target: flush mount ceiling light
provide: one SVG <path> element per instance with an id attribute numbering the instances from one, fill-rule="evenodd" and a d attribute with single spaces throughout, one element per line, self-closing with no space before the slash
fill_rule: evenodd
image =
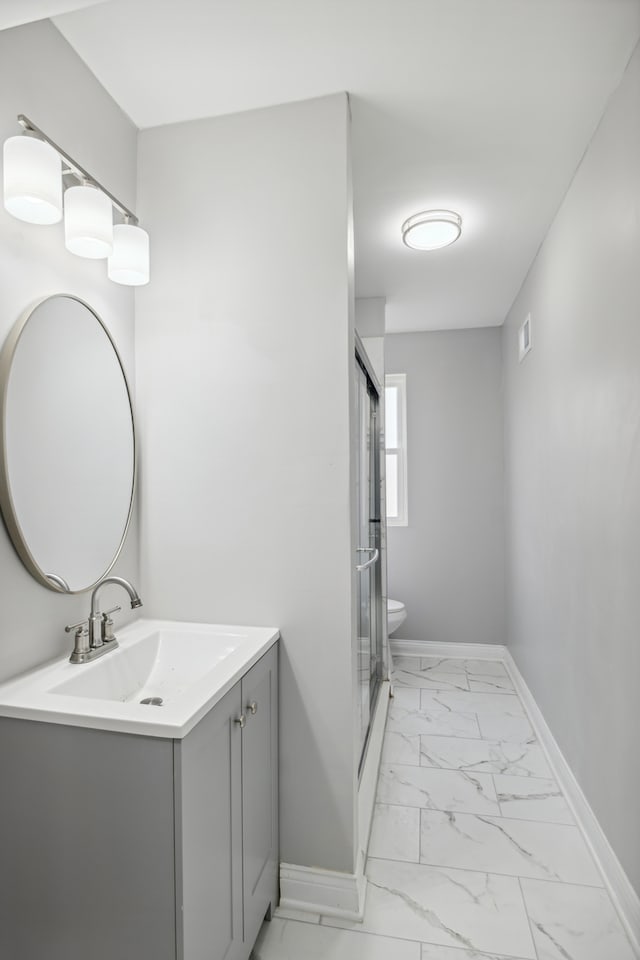
<path id="1" fill-rule="evenodd" d="M 402 224 L 402 238 L 405 245 L 413 249 L 429 251 L 438 249 L 449 245 L 455 242 L 461 234 L 461 218 L 457 213 L 447 210 L 430 210 L 413 215 Z"/>
<path id="2" fill-rule="evenodd" d="M 127 285 L 141 285 L 149 281 L 149 235 L 138 226 L 138 218 L 130 210 L 24 115 L 20 114 L 17 119 L 24 131 L 23 135 L 10 138 L 4 143 L 4 205 L 8 212 L 19 219 L 35 224 L 50 224 L 58 222 L 62 215 L 62 198 L 64 189 L 65 245 L 74 254 L 92 259 L 109 258 L 108 275 L 114 282 Z M 78 184 L 64 188 L 64 177 L 73 177 Z M 124 222 L 113 224 L 114 209 Z"/>

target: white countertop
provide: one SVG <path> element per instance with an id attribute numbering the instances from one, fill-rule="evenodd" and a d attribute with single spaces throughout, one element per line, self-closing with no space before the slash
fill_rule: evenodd
<path id="1" fill-rule="evenodd" d="M 182 739 L 279 638 L 278 628 L 208 624 L 142 619 L 117 631 L 118 648 L 87 664 L 70 664 L 67 655 L 0 685 L 0 716 L 156 737 Z M 163 706 L 143 705 L 139 700 L 151 696 L 162 696 Z"/>

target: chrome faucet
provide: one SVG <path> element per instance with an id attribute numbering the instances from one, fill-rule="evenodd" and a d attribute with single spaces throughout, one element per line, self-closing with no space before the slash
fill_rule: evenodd
<path id="1" fill-rule="evenodd" d="M 113 583 L 122 586 L 128 593 L 132 609 L 142 607 L 142 602 L 137 592 L 130 582 L 121 577 L 114 576 L 105 578 L 98 583 L 92 593 L 90 615 L 88 619 L 76 624 L 65 626 L 65 632 L 75 631 L 75 639 L 74 650 L 69 658 L 71 663 L 85 663 L 97 658 L 109 650 L 117 648 L 118 644 L 113 631 L 113 621 L 110 615 L 122 608 L 117 606 L 101 614 L 98 606 L 98 593 L 105 584 Z"/>

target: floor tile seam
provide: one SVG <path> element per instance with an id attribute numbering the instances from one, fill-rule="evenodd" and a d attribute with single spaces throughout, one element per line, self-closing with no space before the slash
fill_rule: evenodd
<path id="1" fill-rule="evenodd" d="M 508 820 L 515 823 L 532 823 L 568 827 L 578 832 L 581 838 L 584 839 L 582 831 L 576 822 L 569 823 L 539 819 L 531 817 L 520 817 L 506 816 L 502 813 L 496 814 L 458 809 L 454 810 L 440 807 L 418 806 L 413 804 L 382 800 L 378 800 L 377 795 L 374 802 L 374 806 L 392 806 L 411 810 L 416 809 L 421 811 L 442 813 L 457 816 L 491 817 L 501 820 Z M 591 859 L 593 859 L 587 847 Z"/>
<path id="2" fill-rule="evenodd" d="M 543 823 L 555 826 L 562 826 L 575 827 L 582 834 L 579 827 L 573 820 L 570 822 L 556 820 L 540 819 L 529 817 L 515 817 L 512 815 L 501 813 L 497 818 L 520 822 L 531 823 Z"/>
<path id="3" fill-rule="evenodd" d="M 496 695 L 518 696 L 517 690 L 510 677 L 504 677 L 508 682 L 512 683 L 513 689 L 479 690 L 475 691 L 462 689 L 457 692 L 491 696 Z M 405 683 L 395 678 L 393 680 L 395 687 L 403 689 L 427 689 L 436 690 L 441 689 L 441 692 L 447 692 L 447 688 L 438 688 L 434 686 L 416 684 L 412 683 Z M 477 679 L 473 676 L 469 678 L 471 682 L 475 682 L 482 683 L 487 682 L 492 678 L 488 677 Z M 440 681 L 451 686 L 456 685 L 446 680 L 436 677 L 433 682 L 436 683 Z M 428 680 L 430 678 L 424 677 L 416 677 L 416 679 Z M 458 676 L 453 673 L 448 676 Z M 411 672 L 407 670 L 402 672 Z M 402 668 L 397 669 L 402 670 Z"/>
<path id="4" fill-rule="evenodd" d="M 377 796 L 374 802 L 374 807 L 381 806 L 385 806 L 398 807 L 404 809 L 415 809 L 419 810 L 424 809 L 419 807 L 413 807 L 413 806 L 401 803 L 397 803 L 392 801 L 378 801 Z"/>
<path id="5" fill-rule="evenodd" d="M 608 888 L 604 884 L 601 886 L 596 886 L 573 881 L 569 884 L 585 889 L 594 890 L 603 890 L 606 894 L 613 906 L 613 900 Z M 520 879 L 524 881 L 528 881 L 566 886 L 567 882 L 541 878 L 520 877 Z"/>
<path id="6" fill-rule="evenodd" d="M 471 956 L 475 953 L 477 957 L 489 957 L 493 960 L 521 960 L 525 960 L 521 956 L 508 955 L 494 951 L 490 953 L 483 951 L 471 951 Z M 448 947 L 448 949 L 457 950 L 460 954 L 460 960 L 464 960 L 469 954 L 468 949 L 459 947 Z M 443 945 L 434 941 L 421 941 L 421 944 L 428 947 L 441 947 Z M 537 960 L 537 954 L 535 958 L 529 958 L 529 960 Z"/>
<path id="7" fill-rule="evenodd" d="M 362 935 L 379 938 L 385 940 L 401 941 L 404 943 L 414 943 L 420 948 L 423 941 L 382 933 L 371 931 L 363 928 L 363 924 L 358 924 L 354 921 L 354 927 L 340 926 L 335 926 L 334 921 L 345 922 L 338 917 L 334 917 L 327 915 L 321 915 L 319 926 L 336 930 L 340 930 L 346 932 L 351 932 Z M 299 921 L 290 921 L 293 922 L 301 922 Z"/>
<path id="8" fill-rule="evenodd" d="M 509 955 L 495 951 L 488 953 L 485 951 L 471 951 L 471 953 L 475 953 L 479 956 L 490 956 L 493 960 L 494 956 L 498 960 L 525 960 L 521 956 Z M 469 953 L 468 948 L 454 947 L 448 947 L 448 949 L 457 950 L 460 954 L 461 960 L 464 960 Z M 438 947 L 442 947 L 443 945 L 434 941 L 420 941 L 422 945 L 430 947 L 434 946 Z M 535 958 L 530 958 L 530 960 L 537 960 L 537 954 Z"/>
<path id="9" fill-rule="evenodd" d="M 466 739 L 474 741 L 481 739 L 485 742 L 500 746 L 501 745 L 526 746 L 539 746 L 542 750 L 540 742 L 536 737 L 533 742 L 529 739 L 523 740 L 505 740 L 494 737 L 488 738 L 477 738 L 465 736 L 446 734 L 422 733 L 420 734 L 411 734 L 403 735 L 409 738 L 425 738 L 430 737 L 448 739 Z M 465 713 L 464 716 L 469 717 L 470 713 Z"/>
<path id="10" fill-rule="evenodd" d="M 606 890 L 605 885 L 592 884 L 571 880 L 563 880 L 557 879 L 553 880 L 545 878 L 528 876 L 517 873 L 507 873 L 503 871 L 489 870 L 482 870 L 478 868 L 454 866 L 427 862 L 422 860 L 416 865 L 425 866 L 431 868 L 447 870 L 457 870 L 489 876 L 503 877 L 520 880 L 530 880 L 548 883 L 554 883 L 563 886 L 569 885 L 591 890 Z M 377 857 L 371 857 L 373 859 L 389 861 L 389 858 Z M 405 864 L 413 861 L 390 861 L 400 864 Z"/>
<path id="11" fill-rule="evenodd" d="M 523 774 L 516 772 L 498 772 L 494 770 L 487 771 L 468 766 L 462 767 L 446 767 L 429 764 L 411 764 L 404 761 L 404 766 L 418 766 L 427 769 L 451 770 L 460 772 L 471 773 L 480 773 L 485 775 L 498 776 L 507 776 L 526 781 L 537 780 L 552 781 L 560 788 L 555 778 L 548 776 L 540 776 L 536 774 Z M 387 762 L 403 763 L 403 761 L 390 761 L 383 760 L 380 762 L 389 763 Z"/>
<path id="12" fill-rule="evenodd" d="M 470 693 L 475 692 L 468 689 L 461 687 L 446 687 L 424 686 L 413 684 L 404 684 L 396 680 L 395 681 L 397 688 L 404 689 L 427 690 L 436 693 Z M 479 693 L 483 693 L 486 691 L 476 691 Z"/>
<path id="13" fill-rule="evenodd" d="M 529 782 L 532 780 L 541 780 L 547 783 L 551 783 L 560 790 L 559 797 L 566 801 L 565 797 L 556 778 L 551 776 L 545 776 L 535 773 L 518 773 L 517 770 L 478 770 L 475 766 L 453 767 L 444 767 L 434 763 L 422 763 L 422 758 L 423 754 L 420 754 L 420 763 L 411 763 L 407 760 L 387 760 L 382 757 L 380 763 L 391 764 L 407 767 L 420 767 L 426 770 L 454 770 L 460 773 L 481 773 L 486 776 L 497 777 L 512 777 L 517 780 L 522 780 Z M 486 762 L 481 759 L 480 763 Z"/>
<path id="14" fill-rule="evenodd" d="M 321 917 L 320 926 L 337 930 L 356 933 L 362 935 L 378 938 L 384 940 L 391 940 L 395 942 L 399 941 L 410 944 L 416 944 L 419 949 L 419 959 L 422 955 L 422 945 L 433 947 L 444 947 L 448 949 L 455 949 L 459 951 L 462 960 L 469 952 L 467 949 L 444 944 L 439 941 L 428 941 L 411 939 L 400 935 L 394 936 L 366 929 L 351 927 L 334 926 L 330 921 L 340 919 L 329 917 Z M 523 958 L 519 958 L 514 955 L 508 955 L 493 952 L 489 955 L 494 956 L 500 960 L 523 960 Z M 486 951 L 479 951 L 479 955 L 486 954 Z"/>
<path id="15" fill-rule="evenodd" d="M 454 692 L 461 693 L 471 693 L 475 695 L 494 696 L 518 696 L 517 692 L 514 688 L 510 690 L 504 689 L 498 689 L 489 691 L 483 690 L 474 690 L 470 688 L 467 689 L 453 685 L 447 687 L 425 686 L 418 684 L 412 684 L 404 683 L 394 678 L 394 683 L 397 688 L 402 689 L 428 690 L 433 692 L 442 693 L 450 693 Z"/>
<path id="16" fill-rule="evenodd" d="M 455 740 L 466 740 L 483 741 L 490 738 L 484 738 L 481 736 L 470 736 L 468 733 L 463 735 L 449 734 L 403 734 L 399 731 L 393 730 L 384 732 L 397 733 L 406 736 L 414 737 L 427 736 L 431 735 L 444 737 Z M 519 742 L 517 741 L 504 741 L 507 742 Z M 470 714 L 466 714 L 467 718 Z"/>
<path id="17" fill-rule="evenodd" d="M 502 814 L 480 813 L 475 813 L 471 811 L 445 809 L 429 807 L 413 807 L 409 804 L 393 804 L 393 805 L 428 811 L 449 814 L 479 817 L 491 817 L 501 820 L 508 820 L 517 823 L 528 823 L 547 824 L 553 826 L 560 826 L 571 827 L 578 831 L 582 838 L 582 832 L 575 822 L 570 823 L 566 823 L 555 821 L 541 820 L 529 817 L 525 818 L 510 817 Z M 386 804 L 386 800 L 382 802 Z"/>
<path id="18" fill-rule="evenodd" d="M 524 891 L 522 887 L 521 878 L 518 878 L 518 883 L 526 917 L 528 924 L 536 958 L 540 960 L 540 956 L 538 950 L 533 928 L 534 924 L 533 920 L 530 916 Z"/>
<path id="19" fill-rule="evenodd" d="M 408 803 L 397 803 L 391 804 L 383 800 L 378 800 L 376 795 L 375 804 L 380 804 L 400 806 L 412 809 L 422 810 L 447 814 L 464 814 L 476 816 L 494 816 L 498 819 L 518 819 L 516 818 L 504 818 L 499 814 L 493 814 L 485 811 L 481 812 L 475 812 L 463 810 L 454 810 L 438 807 L 420 806 Z M 489 801 L 493 803 L 495 801 Z"/>
<path id="20" fill-rule="evenodd" d="M 377 793 L 373 805 L 385 807 L 402 807 L 408 810 L 426 810 L 432 813 L 452 813 L 456 816 L 479 817 L 494 817 L 498 820 L 510 820 L 516 823 L 547 823 L 554 827 L 571 827 L 579 833 L 580 837 L 585 840 L 582 831 L 576 822 L 566 823 L 561 820 L 541 820 L 536 817 L 515 817 L 502 813 L 482 813 L 472 810 L 452 810 L 446 807 L 421 807 L 414 803 L 403 803 L 393 800 L 379 800 Z M 489 800 L 490 803 L 496 803 L 500 808 L 500 800 Z M 589 856 L 593 859 L 590 852 Z"/>
<path id="21" fill-rule="evenodd" d="M 402 860 L 393 860 L 389 858 L 377 856 L 368 856 L 364 875 L 368 878 L 367 869 L 370 861 L 374 861 L 386 863 L 394 863 L 399 866 L 407 865 L 428 867 L 430 869 L 446 871 L 456 871 L 490 876 L 503 877 L 510 879 L 540 883 L 554 884 L 562 887 L 573 886 L 586 890 L 603 890 L 611 901 L 611 897 L 606 887 L 572 880 L 563 880 L 524 876 L 520 874 L 505 873 L 501 871 L 481 869 L 472 867 L 456 867 L 448 865 L 428 863 L 422 860 L 418 862 Z"/>

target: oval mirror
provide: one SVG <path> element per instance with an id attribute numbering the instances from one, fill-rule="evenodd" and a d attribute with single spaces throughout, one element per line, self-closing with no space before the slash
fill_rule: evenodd
<path id="1" fill-rule="evenodd" d="M 92 588 L 112 568 L 123 545 L 131 516 L 135 480 L 136 452 L 131 397 L 121 360 L 109 333 L 96 313 L 79 298 L 58 294 L 41 301 L 14 326 L 0 354 L 0 380 L 2 384 L 2 433 L 0 481 L 0 506 L 13 544 L 28 570 L 40 583 L 56 591 L 77 593 Z"/>

